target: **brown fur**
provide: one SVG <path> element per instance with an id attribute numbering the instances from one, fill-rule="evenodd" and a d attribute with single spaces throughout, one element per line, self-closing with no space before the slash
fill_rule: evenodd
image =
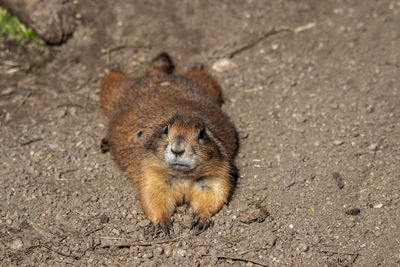
<path id="1" fill-rule="evenodd" d="M 111 152 L 116 160 L 133 181 L 139 194 L 139 200 L 148 218 L 157 226 L 164 227 L 170 223 L 170 218 L 176 206 L 185 203 L 190 204 L 200 225 L 205 224 L 229 199 L 233 186 L 233 181 L 231 176 L 232 164 L 237 148 L 237 137 L 234 127 L 219 107 L 222 102 L 220 87 L 212 76 L 202 69 L 195 68 L 182 76 L 172 76 L 173 64 L 168 55 L 164 53 L 154 59 L 146 71 L 147 76 L 136 80 L 130 79 L 120 72 L 110 71 L 101 83 L 100 100 L 103 111 L 110 118 L 108 141 Z M 166 153 L 174 159 L 178 152 L 183 154 L 184 165 L 171 165 L 167 158 Z M 192 159 L 195 167 L 190 166 Z"/>

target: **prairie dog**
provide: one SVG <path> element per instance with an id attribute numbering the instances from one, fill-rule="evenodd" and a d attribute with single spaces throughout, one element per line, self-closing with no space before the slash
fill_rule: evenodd
<path id="1" fill-rule="evenodd" d="M 193 225 L 202 231 L 210 226 L 212 216 L 220 210 L 229 199 L 234 185 L 234 180 L 232 176 L 233 160 L 238 147 L 238 140 L 234 126 L 220 108 L 222 101 L 221 88 L 213 77 L 199 66 L 180 76 L 173 75 L 174 65 L 168 54 L 162 53 L 151 61 L 145 72 L 145 76 L 138 79 L 131 79 L 121 72 L 113 70 L 106 71 L 107 74 L 101 84 L 100 97 L 101 108 L 109 119 L 108 144 L 113 157 L 132 180 L 138 193 L 140 203 L 148 219 L 157 227 L 169 235 L 172 215 L 176 206 L 186 203 L 190 205 L 194 213 Z"/>

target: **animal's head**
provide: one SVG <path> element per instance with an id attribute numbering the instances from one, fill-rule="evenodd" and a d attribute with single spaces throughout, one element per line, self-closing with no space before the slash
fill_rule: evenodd
<path id="1" fill-rule="evenodd" d="M 147 143 L 146 147 L 151 149 L 156 156 L 167 165 L 170 169 L 181 172 L 192 172 L 200 166 L 208 166 L 207 162 L 225 157 L 226 153 L 224 148 L 219 140 L 215 136 L 202 119 L 195 117 L 175 116 L 164 125 L 162 125 Z"/>

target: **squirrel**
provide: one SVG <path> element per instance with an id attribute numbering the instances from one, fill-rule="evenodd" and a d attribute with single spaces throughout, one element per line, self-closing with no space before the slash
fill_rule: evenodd
<path id="1" fill-rule="evenodd" d="M 106 75 L 101 83 L 100 100 L 102 109 L 109 120 L 108 136 L 102 145 L 109 148 L 113 157 L 133 182 L 138 193 L 139 201 L 147 217 L 158 231 L 162 231 L 169 236 L 172 229 L 171 217 L 177 205 L 189 204 L 195 214 L 191 227 L 204 232 L 212 223 L 211 217 L 219 211 L 229 200 L 235 184 L 233 161 L 238 148 L 237 133 L 233 125 L 220 108 L 223 101 L 221 89 L 214 77 L 204 70 L 202 65 L 195 66 L 183 75 L 173 75 L 174 65 L 168 53 L 161 53 L 151 61 L 145 71 L 145 76 L 141 78 L 131 79 L 117 69 L 106 69 Z"/>

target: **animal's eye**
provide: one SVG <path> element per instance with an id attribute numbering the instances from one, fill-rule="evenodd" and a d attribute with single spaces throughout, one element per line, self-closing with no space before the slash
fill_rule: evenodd
<path id="1" fill-rule="evenodd" d="M 199 133 L 198 139 L 200 140 L 204 140 L 206 136 L 205 129 L 202 129 Z"/>
<path id="2" fill-rule="evenodd" d="M 164 127 L 163 132 L 165 135 L 168 135 L 169 131 L 169 126 L 168 125 Z"/>

